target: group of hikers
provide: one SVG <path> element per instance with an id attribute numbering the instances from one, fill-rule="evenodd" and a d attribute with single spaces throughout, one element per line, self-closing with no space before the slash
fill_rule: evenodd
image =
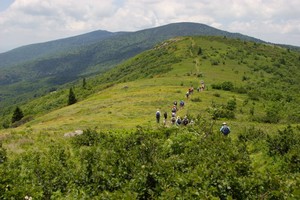
<path id="1" fill-rule="evenodd" d="M 193 120 L 189 120 L 186 115 L 182 120 L 179 115 L 176 118 L 176 114 L 177 110 L 173 109 L 175 105 L 175 103 L 172 109 L 171 124 L 174 125 L 178 126 L 182 125 L 187 126 L 189 124 L 193 124 Z M 227 136 L 230 132 L 230 128 L 225 121 L 224 123 L 223 121 L 221 128 L 220 127 L 220 132 L 224 134 L 223 135 Z M 160 123 L 160 118 L 161 112 L 160 114 L 159 108 L 156 113 L 156 119 L 157 123 Z M 166 125 L 167 121 L 167 112 L 164 112 L 163 117 L 164 115 L 164 119 L 163 124 Z"/>
<path id="2" fill-rule="evenodd" d="M 174 125 L 178 126 L 182 125 L 186 126 L 189 124 L 193 124 L 193 120 L 189 120 L 186 115 L 182 120 L 180 117 L 181 116 L 176 116 L 176 114 L 179 109 L 177 106 L 178 105 L 177 101 L 174 101 L 173 104 L 171 111 L 171 124 Z M 221 128 L 220 127 L 220 132 L 224 134 L 226 136 L 230 133 L 230 129 L 229 126 L 227 126 L 226 122 L 223 122 Z M 188 99 L 193 93 L 194 90 L 192 86 L 191 88 L 189 88 L 186 94 L 186 98 Z M 157 109 L 156 114 L 156 122 L 159 123 L 160 123 L 161 114 L 159 109 Z M 201 86 L 197 88 L 197 92 L 204 91 L 205 87 L 204 83 L 205 82 L 201 81 Z M 163 117 L 164 117 L 163 122 L 164 125 L 168 124 L 167 123 L 168 113 L 166 112 L 164 112 Z M 179 103 L 180 109 L 183 109 L 185 105 L 185 102 L 182 100 L 181 99 Z"/>
<path id="3" fill-rule="evenodd" d="M 203 80 L 201 80 L 200 83 L 201 84 L 197 89 L 198 92 L 204 91 L 205 89 L 205 84 Z M 186 93 L 186 98 L 189 99 L 189 97 L 192 93 L 193 94 L 194 89 L 192 86 L 191 89 L 190 87 Z"/>
<path id="4" fill-rule="evenodd" d="M 171 123 L 172 125 L 176 125 L 178 126 L 183 125 L 185 126 L 192 122 L 185 116 L 182 120 L 180 116 L 176 116 L 176 112 L 178 111 L 177 102 L 178 101 L 174 101 L 173 108 L 172 106 L 171 113 Z M 160 120 L 161 114 L 159 110 L 160 109 L 157 109 L 156 114 L 156 119 L 157 123 L 160 123 Z M 164 126 L 165 125 L 167 124 L 167 120 L 168 116 L 167 112 L 164 112 L 163 117 L 164 117 L 163 122 Z M 180 102 L 180 108 L 183 108 L 184 106 L 184 102 L 182 99 Z"/>
<path id="5" fill-rule="evenodd" d="M 173 102 L 173 105 L 171 111 L 171 123 L 172 125 L 176 125 L 178 126 L 183 125 L 185 126 L 189 124 L 189 123 L 193 123 L 193 120 L 189 120 L 186 115 L 184 118 L 180 118 L 182 117 L 176 115 L 177 111 L 180 109 L 183 109 L 185 105 L 185 102 L 182 100 L 180 100 L 179 105 L 179 109 L 178 107 L 178 102 L 176 101 Z M 190 95 L 192 95 L 194 90 L 192 86 L 191 88 L 189 88 L 186 94 L 186 98 L 188 99 Z M 158 108 L 156 114 L 156 119 L 157 123 L 160 123 L 160 120 L 161 114 Z M 167 120 L 168 116 L 167 112 L 164 112 L 163 116 L 164 116 L 163 124 L 165 125 L 167 124 Z"/>

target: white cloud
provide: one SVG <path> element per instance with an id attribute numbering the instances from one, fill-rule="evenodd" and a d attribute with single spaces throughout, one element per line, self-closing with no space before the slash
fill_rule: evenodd
<path id="1" fill-rule="evenodd" d="M 203 23 L 218 28 L 229 31 L 238 32 L 272 42 L 276 42 L 292 44 L 300 46 L 300 1 L 296 0 L 213 0 L 188 0 L 184 1 L 178 0 L 108 0 L 104 1 L 94 0 L 85 1 L 71 0 L 17 0 L 7 9 L 0 13 L 0 51 L 7 50 L 21 45 L 67 37 L 80 34 L 99 29 L 113 31 L 134 31 L 176 22 L 189 21 Z"/>

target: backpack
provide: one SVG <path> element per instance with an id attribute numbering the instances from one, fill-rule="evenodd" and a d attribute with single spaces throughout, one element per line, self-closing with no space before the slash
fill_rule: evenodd
<path id="1" fill-rule="evenodd" d="M 176 113 L 177 110 L 176 107 L 173 107 L 172 109 L 172 113 Z"/>
<path id="2" fill-rule="evenodd" d="M 222 132 L 224 135 L 228 135 L 230 132 L 230 131 L 229 127 L 225 126 L 224 128 L 223 126 Z"/>
<path id="3" fill-rule="evenodd" d="M 181 123 L 181 119 L 179 117 L 176 122 L 179 126 Z"/>
<path id="4" fill-rule="evenodd" d="M 167 119 L 167 112 L 164 113 L 164 118 Z"/>
<path id="5" fill-rule="evenodd" d="M 176 118 L 174 117 L 173 118 L 172 116 L 171 121 L 173 124 L 176 122 Z"/>
<path id="6" fill-rule="evenodd" d="M 160 118 L 160 112 L 158 110 L 156 113 L 156 118 Z"/>
<path id="7" fill-rule="evenodd" d="M 182 107 L 184 106 L 184 102 L 182 100 L 180 103 L 181 108 Z"/>
<path id="8" fill-rule="evenodd" d="M 183 124 L 186 125 L 188 124 L 188 119 L 185 118 L 183 121 Z"/>

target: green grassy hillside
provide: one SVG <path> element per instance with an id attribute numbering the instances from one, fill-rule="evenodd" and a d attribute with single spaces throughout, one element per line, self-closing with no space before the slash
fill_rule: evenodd
<path id="1" fill-rule="evenodd" d="M 26 116 L 33 116 L 34 120 L 25 126 L 43 128 L 47 127 L 63 129 L 73 128 L 75 124 L 80 128 L 96 127 L 103 128 L 127 127 L 132 129 L 137 125 L 142 125 L 155 122 L 153 117 L 157 107 L 162 111 L 170 112 L 173 101 L 186 100 L 185 94 L 190 87 L 198 88 L 203 80 L 207 86 L 204 92 L 196 92 L 187 103 L 185 110 L 179 111 L 182 116 L 186 114 L 196 115 L 204 112 L 213 105 L 218 106 L 226 105 L 229 100 L 234 100 L 237 105 L 234 111 L 235 116 L 234 121 L 245 122 L 253 121 L 257 122 L 296 123 L 300 121 L 299 109 L 297 105 L 299 101 L 299 53 L 292 52 L 282 48 L 236 40 L 212 37 L 195 37 L 191 38 L 179 38 L 162 43 L 153 49 L 143 53 L 131 59 L 101 77 L 87 80 L 87 88 L 83 89 L 80 82 L 73 88 L 80 101 L 74 105 L 42 115 L 49 110 L 65 106 L 67 99 L 66 91 L 58 91 L 24 106 Z M 267 112 L 272 112 L 273 108 L 276 119 L 268 119 Z M 229 83 L 229 88 L 222 89 L 222 85 Z"/>
<path id="2" fill-rule="evenodd" d="M 193 23 L 175 23 L 159 27 L 133 32 L 120 32 L 114 33 L 103 31 L 99 31 L 64 39 L 38 44 L 31 45 L 19 48 L 0 55 L 0 115 L 4 114 L 6 108 L 16 104 L 24 103 L 51 91 L 61 89 L 64 84 L 72 82 L 82 77 L 90 77 L 105 72 L 126 60 L 144 51 L 152 48 L 155 44 L 174 37 L 181 36 L 206 35 L 217 36 L 225 36 L 229 38 L 240 38 L 241 40 L 258 42 L 263 43 L 263 41 L 247 36 L 240 34 L 227 32 L 213 28 L 203 24 Z"/>
<path id="3" fill-rule="evenodd" d="M 299 153 L 300 124 L 299 92 L 300 78 L 300 53 L 278 47 L 222 37 L 178 37 L 159 44 L 154 48 L 130 59 L 101 76 L 87 79 L 84 88 L 81 79 L 77 84 L 71 85 L 78 100 L 75 104 L 67 106 L 68 90 L 60 90 L 21 106 L 26 119 L 16 128 L 2 129 L 0 135 L 2 146 L 1 151 L 4 165 L 0 165 L 0 171 L 6 179 L 0 182 L 0 193 L 5 190 L 6 184 L 11 186 L 10 192 L 5 192 L 3 197 L 7 198 L 16 195 L 31 195 L 41 198 L 75 199 L 73 198 L 144 199 L 206 198 L 211 199 L 273 199 L 299 198 Z M 185 100 L 186 106 L 178 111 L 177 116 L 187 116 L 195 123 L 187 126 L 176 126 L 169 123 L 173 101 Z M 157 109 L 168 114 L 167 127 L 156 123 L 155 115 Z M 223 121 L 227 122 L 231 128 L 231 134 L 225 138 L 218 131 Z M 64 137 L 65 133 L 90 129 L 82 135 L 71 138 Z M 15 188 L 15 184 L 23 184 L 36 174 L 39 178 L 34 178 L 28 187 Z M 195 90 L 188 100 L 185 95 L 192 86 Z M 200 92 L 196 90 L 203 80 L 206 89 Z M 12 113 L 8 113 L 2 121 L 9 121 Z M 25 173 L 14 181 L 14 173 Z M 13 169 L 11 173 L 4 170 L 9 167 Z M 21 169 L 17 168 L 17 163 L 21 163 Z M 55 175 L 58 171 L 62 172 L 60 176 Z M 27 175 L 23 170 L 28 169 Z"/>

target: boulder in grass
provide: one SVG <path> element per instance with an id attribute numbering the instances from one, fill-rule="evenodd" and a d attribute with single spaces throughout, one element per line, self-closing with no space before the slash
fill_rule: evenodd
<path id="1" fill-rule="evenodd" d="M 83 130 L 76 130 L 73 132 L 69 132 L 64 134 L 64 137 L 74 137 L 74 136 L 83 134 Z"/>

